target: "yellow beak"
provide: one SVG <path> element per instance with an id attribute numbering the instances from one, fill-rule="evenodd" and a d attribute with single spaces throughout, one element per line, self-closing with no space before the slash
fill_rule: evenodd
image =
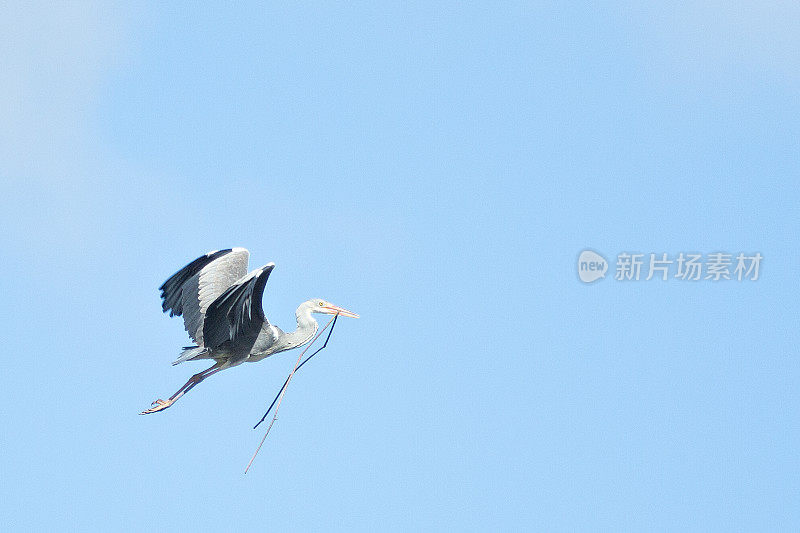
<path id="1" fill-rule="evenodd" d="M 360 318 L 359 315 L 348 310 L 331 304 L 331 305 L 322 307 L 324 313 L 333 315 L 338 314 L 341 316 L 355 318 Z"/>

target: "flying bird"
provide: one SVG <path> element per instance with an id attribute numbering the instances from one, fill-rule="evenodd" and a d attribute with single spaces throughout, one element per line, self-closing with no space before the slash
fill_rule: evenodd
<path id="1" fill-rule="evenodd" d="M 299 347 L 309 342 L 316 335 L 318 324 L 311 314 L 318 313 L 358 318 L 357 314 L 321 299 L 311 299 L 300 304 L 296 311 L 297 328 L 291 332 L 285 332 L 268 321 L 263 312 L 262 297 L 267 280 L 275 265 L 269 263 L 248 273 L 249 251 L 242 247 L 209 252 L 193 261 L 166 280 L 160 287 L 163 311 L 171 316 L 182 316 L 186 330 L 195 344 L 184 349 L 173 365 L 192 360 L 212 359 L 216 362 L 209 368 L 192 376 L 180 389 L 167 400 L 158 399 L 140 414 L 149 414 L 165 410 L 187 392 L 206 378 L 218 372 L 245 362 L 256 362 L 276 353 Z"/>

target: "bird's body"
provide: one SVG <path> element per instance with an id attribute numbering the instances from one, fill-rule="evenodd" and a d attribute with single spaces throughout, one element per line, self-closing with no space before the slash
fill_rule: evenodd
<path id="1" fill-rule="evenodd" d="M 173 362 L 173 365 L 189 360 L 208 359 L 226 359 L 234 366 L 243 362 L 258 362 L 269 356 L 279 352 L 289 350 L 303 345 L 312 339 L 318 330 L 318 324 L 311 314 L 312 301 L 302 303 L 296 313 L 298 327 L 294 332 L 286 333 L 277 326 L 267 323 L 262 324 L 261 329 L 251 346 L 248 342 L 237 344 L 225 343 L 215 349 L 204 347 L 187 347 L 179 359 Z"/>
<path id="2" fill-rule="evenodd" d="M 288 333 L 269 323 L 263 312 L 261 301 L 265 285 L 275 263 L 270 263 L 247 273 L 249 253 L 244 247 L 210 252 L 190 263 L 172 276 L 160 287 L 163 311 L 171 316 L 183 316 L 185 329 L 196 344 L 185 348 L 173 365 L 189 360 L 208 359 L 216 360 L 214 366 L 194 376 L 167 401 L 158 400 L 142 414 L 157 412 L 167 408 L 190 389 L 207 377 L 219 371 L 247 362 L 256 362 L 276 353 L 304 345 L 314 337 L 319 326 L 311 313 L 336 314 L 358 318 L 356 314 L 319 299 L 306 300 L 296 310 L 297 329 Z"/>

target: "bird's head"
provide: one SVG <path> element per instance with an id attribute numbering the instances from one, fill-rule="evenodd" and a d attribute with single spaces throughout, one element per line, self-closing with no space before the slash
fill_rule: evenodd
<path id="1" fill-rule="evenodd" d="M 348 310 L 337 306 L 327 301 L 320 299 L 312 299 L 307 302 L 310 306 L 312 313 L 318 313 L 334 315 L 338 314 L 344 317 L 359 318 L 359 315 Z"/>

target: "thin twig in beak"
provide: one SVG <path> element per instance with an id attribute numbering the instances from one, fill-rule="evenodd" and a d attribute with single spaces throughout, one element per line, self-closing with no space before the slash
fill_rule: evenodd
<path id="1" fill-rule="evenodd" d="M 245 474 L 247 473 L 264 443 L 274 423 L 277 419 L 277 413 L 288 385 L 296 371 L 304 364 L 320 351 L 326 347 L 329 340 L 339 314 L 338 312 L 322 329 L 302 352 L 298 358 L 292 371 L 287 378 L 283 386 L 263 417 L 254 427 L 253 429 L 257 428 L 260 423 L 263 422 L 277 400 L 273 418 L 266 431 L 260 443 L 249 462 L 245 470 Z M 302 358 L 308 350 L 324 332 L 330 326 L 332 326 L 323 345 L 309 356 L 306 360 L 301 363 Z"/>

